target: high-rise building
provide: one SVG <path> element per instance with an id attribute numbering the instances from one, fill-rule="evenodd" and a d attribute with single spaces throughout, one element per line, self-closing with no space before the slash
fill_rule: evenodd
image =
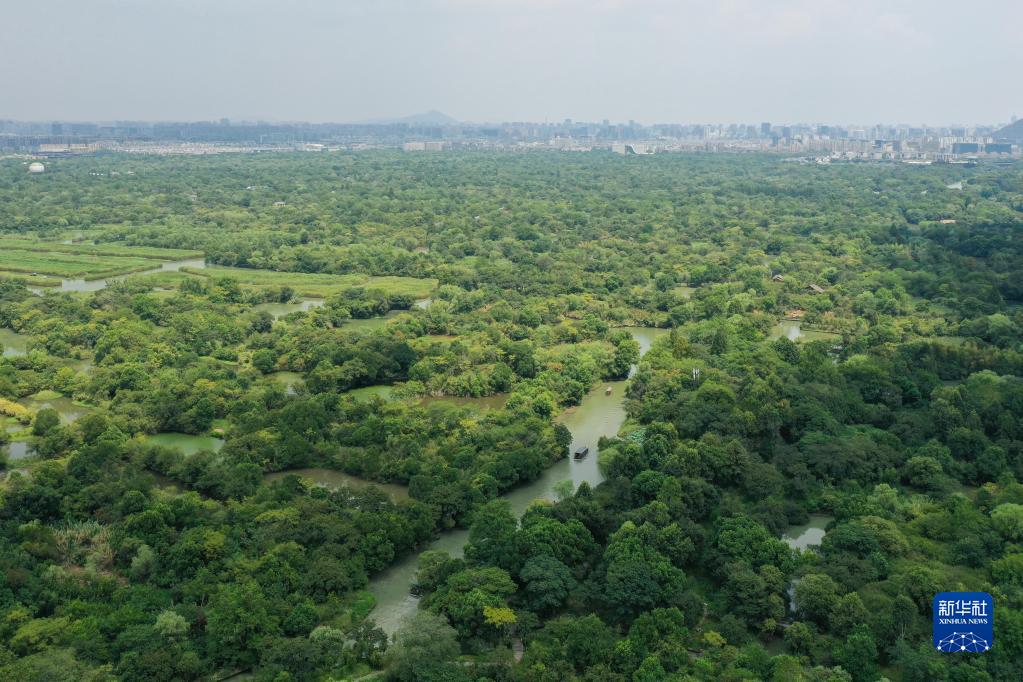
<path id="1" fill-rule="evenodd" d="M 771 131 L 772 127 L 770 122 L 761 122 L 760 128 L 761 136 L 765 137 L 769 137 L 771 135 Z"/>

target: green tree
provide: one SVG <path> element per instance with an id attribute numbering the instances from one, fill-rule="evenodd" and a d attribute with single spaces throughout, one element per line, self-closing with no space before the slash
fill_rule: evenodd
<path id="1" fill-rule="evenodd" d="M 210 604 L 207 619 L 207 630 L 212 655 L 219 662 L 230 665 L 252 665 L 258 660 L 264 637 L 278 635 L 278 625 L 268 602 L 259 585 L 252 581 L 239 584 L 226 584 L 220 588 Z"/>
<path id="2" fill-rule="evenodd" d="M 456 632 L 443 617 L 426 611 L 418 611 L 399 627 L 394 636 L 394 643 L 387 652 L 390 665 L 387 675 L 388 679 L 404 682 L 416 682 L 430 680 L 457 680 L 469 677 L 460 675 L 454 660 L 459 652 Z"/>
<path id="3" fill-rule="evenodd" d="M 794 597 L 797 613 L 802 617 L 823 625 L 828 622 L 839 600 L 837 586 L 832 578 L 828 575 L 810 573 L 799 579 L 795 586 Z"/>

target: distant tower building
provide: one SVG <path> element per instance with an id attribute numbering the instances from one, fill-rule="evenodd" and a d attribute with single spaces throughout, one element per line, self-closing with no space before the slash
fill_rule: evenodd
<path id="1" fill-rule="evenodd" d="M 772 127 L 770 122 L 761 122 L 760 128 L 761 136 L 765 137 L 769 137 L 771 134 L 771 129 Z"/>

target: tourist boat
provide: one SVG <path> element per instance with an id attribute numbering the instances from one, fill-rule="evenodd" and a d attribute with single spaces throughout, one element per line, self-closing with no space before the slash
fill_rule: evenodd
<path id="1" fill-rule="evenodd" d="M 608 386 L 605 391 L 605 395 L 611 395 L 612 391 L 612 387 L 610 386 Z"/>
<path id="2" fill-rule="evenodd" d="M 574 459 L 579 460 L 583 459 L 587 456 L 589 452 L 589 448 L 584 446 L 578 449 L 574 454 Z"/>

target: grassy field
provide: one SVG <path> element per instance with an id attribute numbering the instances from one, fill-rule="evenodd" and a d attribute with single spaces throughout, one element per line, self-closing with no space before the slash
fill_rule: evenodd
<path id="1" fill-rule="evenodd" d="M 209 266 L 205 268 L 182 268 L 185 273 L 206 277 L 230 277 L 243 286 L 255 288 L 276 288 L 288 286 L 294 289 L 298 295 L 312 297 L 329 297 L 347 288 L 359 286 L 372 290 L 378 290 L 390 295 L 406 295 L 416 298 L 425 298 L 437 287 L 437 280 L 390 276 L 378 277 L 357 274 L 339 275 L 312 273 L 280 272 L 275 271 L 215 266 Z"/>
<path id="2" fill-rule="evenodd" d="M 85 255 L 5 249 L 0 250 L 0 270 L 12 273 L 36 273 L 67 278 L 94 279 L 140 271 L 157 267 L 152 259 Z"/>
<path id="3" fill-rule="evenodd" d="M 126 257 L 171 261 L 202 257 L 204 253 L 200 251 L 180 249 L 171 249 L 143 246 L 130 246 L 118 244 L 80 244 L 76 243 L 68 244 L 54 242 L 12 238 L 2 238 L 0 242 L 0 250 L 14 249 L 25 251 L 74 254 L 79 255 Z"/>
<path id="4" fill-rule="evenodd" d="M 61 285 L 61 278 L 12 272 L 4 272 L 0 271 L 0 280 L 12 280 L 26 286 L 47 287 L 56 287 Z"/>
<path id="5" fill-rule="evenodd" d="M 154 272 L 133 276 L 131 281 L 141 281 L 150 286 L 155 288 L 168 289 L 177 289 L 183 280 L 191 278 L 195 276 L 186 272 L 168 270 L 164 271 Z"/>
<path id="6" fill-rule="evenodd" d="M 60 281 L 46 277 L 92 280 L 158 268 L 160 262 L 202 257 L 201 251 L 113 245 L 64 244 L 23 239 L 0 239 L 0 278 L 14 279 L 33 286 L 58 286 Z"/>

